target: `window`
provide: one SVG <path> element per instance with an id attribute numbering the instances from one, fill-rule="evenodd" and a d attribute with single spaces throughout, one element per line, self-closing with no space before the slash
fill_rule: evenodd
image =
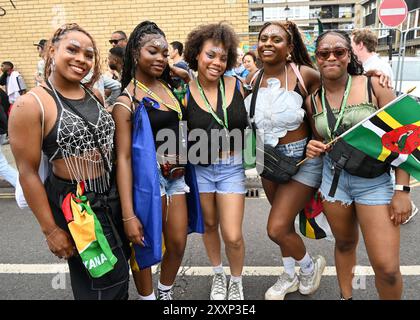
<path id="1" fill-rule="evenodd" d="M 259 9 L 255 10 L 251 10 L 249 16 L 249 21 L 252 22 L 262 22 L 263 20 L 263 10 Z"/>
<path id="2" fill-rule="evenodd" d="M 420 27 L 420 9 L 418 9 L 417 12 L 417 22 L 416 27 Z M 420 38 L 420 30 L 417 30 L 416 32 L 416 36 L 414 37 L 419 38 Z"/>

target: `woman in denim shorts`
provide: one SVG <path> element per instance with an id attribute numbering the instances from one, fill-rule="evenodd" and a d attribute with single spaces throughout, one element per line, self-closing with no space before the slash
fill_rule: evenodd
<path id="1" fill-rule="evenodd" d="M 255 109 L 255 123 L 258 129 L 263 131 L 265 144 L 269 144 L 279 150 L 286 156 L 299 160 L 303 158 L 306 144 L 311 135 L 311 130 L 305 118 L 303 103 L 308 93 L 314 91 L 320 83 L 319 75 L 313 67 L 311 61 L 296 25 L 291 22 L 284 23 L 276 22 L 263 25 L 258 37 L 258 53 L 263 65 L 263 74 L 259 86 Z M 268 218 L 267 231 L 271 240 L 280 246 L 284 268 L 284 272 L 279 277 L 275 284 L 266 291 L 265 300 L 283 300 L 286 294 L 299 290 L 301 294 L 307 295 L 316 291 L 319 286 L 322 273 L 325 266 L 325 259 L 321 256 L 310 256 L 301 238 L 295 231 L 294 223 L 297 215 L 304 207 L 321 183 L 322 163 L 320 159 L 313 159 L 301 165 L 298 172 L 287 183 L 281 184 L 262 178 L 262 183 L 268 199 L 272 207 Z M 246 106 L 249 111 L 252 94 L 245 99 Z M 297 261 L 300 267 L 299 276 L 295 272 L 295 265 Z"/>
<path id="2" fill-rule="evenodd" d="M 380 299 L 400 299 L 402 292 L 402 279 L 399 267 L 400 225 L 409 216 L 411 204 L 409 193 L 405 191 L 394 191 L 390 175 L 386 172 L 374 178 L 365 178 L 348 173 L 345 168 L 339 172 L 338 186 L 333 182 L 336 171 L 336 164 L 329 154 L 330 149 L 321 141 L 313 140 L 307 145 L 307 156 L 311 158 L 317 157 L 325 151 L 322 182 L 320 190 L 324 199 L 324 210 L 335 238 L 335 262 L 342 299 L 352 299 L 352 283 L 356 261 L 356 251 L 358 242 L 360 225 L 369 258 L 375 273 L 375 282 Z M 391 89 L 381 87 L 377 79 L 369 79 L 363 75 L 363 68 L 352 51 L 350 38 L 345 32 L 327 31 L 317 39 L 316 50 L 316 58 L 323 81 L 322 88 L 306 102 L 313 112 L 314 126 L 322 141 L 329 141 L 339 135 L 338 131 L 343 132 L 358 123 L 395 98 Z M 396 185 L 409 185 L 409 175 L 403 170 L 396 168 Z M 338 125 L 332 126 L 327 117 L 330 111 L 335 117 Z M 335 195 L 332 186 L 336 186 Z"/>
<path id="3" fill-rule="evenodd" d="M 172 300 L 172 289 L 186 246 L 188 219 L 186 198 L 189 188 L 185 182 L 182 168 L 170 167 L 168 163 L 176 163 L 180 153 L 179 145 L 181 140 L 180 129 L 183 112 L 182 107 L 170 89 L 170 83 L 168 59 L 168 43 L 162 30 L 153 22 L 146 21 L 141 23 L 133 30 L 128 41 L 122 78 L 122 86 L 124 91 L 115 104 L 113 114 L 116 124 L 116 136 L 118 187 L 121 194 L 121 200 L 125 229 L 128 238 L 132 243 L 148 249 L 145 237 L 155 232 L 155 224 L 147 233 L 143 231 L 143 222 L 152 220 L 157 201 L 161 201 L 162 212 L 157 212 L 158 219 L 162 218 L 162 230 L 156 231 L 159 238 L 163 231 L 165 250 L 161 264 L 161 272 L 158 284 L 158 300 Z M 141 300 L 156 300 L 152 282 L 151 265 L 144 266 L 140 271 L 132 258 L 133 275 Z M 168 130 L 176 137 L 176 141 L 170 141 L 170 145 L 178 145 L 171 155 L 163 149 L 164 143 L 159 137 L 163 130 Z M 142 221 L 136 217 L 135 204 L 140 201 L 133 196 L 146 198 L 138 211 L 145 211 L 148 216 Z M 150 135 L 138 138 L 140 127 L 147 128 L 150 122 Z M 150 183 L 143 184 L 141 188 L 136 185 L 136 181 L 146 180 L 146 177 L 151 177 Z M 141 117 L 137 117 L 140 108 L 147 111 Z M 152 151 L 144 147 L 148 144 L 153 144 Z M 139 160 L 144 167 L 139 167 Z M 145 161 L 146 157 L 153 161 Z M 159 254 L 162 248 L 157 248 Z M 145 138 L 152 141 L 143 141 Z"/>
<path id="4" fill-rule="evenodd" d="M 236 64 L 238 40 L 233 29 L 224 23 L 200 26 L 188 35 L 184 56 L 191 69 L 198 72 L 197 81 L 191 82 L 185 99 L 190 141 L 196 133 L 200 137 L 198 142 L 191 146 L 189 153 L 189 161 L 195 164 L 197 179 L 205 224 L 204 244 L 209 258 L 214 270 L 214 276 L 210 296 L 210 300 L 243 300 L 242 273 L 245 252 L 242 232 L 245 192 L 245 176 L 242 158 L 243 133 L 247 123 L 247 116 L 243 101 L 243 91 L 239 81 L 232 77 L 224 76 L 225 71 L 230 69 Z M 231 276 L 228 288 L 226 277 L 222 264 L 219 225 L 231 271 Z M 195 154 L 198 159 L 192 159 Z M 197 154 L 192 151 L 198 149 Z"/>

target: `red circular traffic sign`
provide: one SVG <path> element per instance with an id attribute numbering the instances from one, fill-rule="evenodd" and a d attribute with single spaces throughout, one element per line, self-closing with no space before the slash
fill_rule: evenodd
<path id="1" fill-rule="evenodd" d="M 391 27 L 395 27 L 401 24 L 407 18 L 408 10 L 406 2 L 403 0 L 385 0 L 379 5 L 378 15 L 381 22 L 386 26 Z"/>

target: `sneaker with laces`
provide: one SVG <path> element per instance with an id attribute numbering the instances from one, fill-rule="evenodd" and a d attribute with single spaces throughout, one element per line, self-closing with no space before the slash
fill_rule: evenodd
<path id="1" fill-rule="evenodd" d="M 157 300 L 173 300 L 173 291 L 172 289 L 168 290 L 161 290 L 159 289 L 157 290 L 158 294 Z"/>
<path id="2" fill-rule="evenodd" d="M 226 276 L 224 272 L 220 272 L 222 273 L 216 273 L 214 274 L 212 284 L 210 296 L 210 300 L 226 300 L 227 292 L 227 283 Z"/>
<path id="3" fill-rule="evenodd" d="M 320 284 L 321 277 L 326 265 L 325 257 L 318 255 L 313 258 L 314 268 L 313 272 L 309 274 L 304 274 L 300 269 L 299 278 L 300 281 L 299 286 L 299 292 L 304 295 L 308 295 L 314 293 L 318 288 Z"/>
<path id="4" fill-rule="evenodd" d="M 279 277 L 276 283 L 266 291 L 265 296 L 265 300 L 284 300 L 285 295 L 289 293 L 295 292 L 298 290 L 299 286 L 299 279 L 296 273 L 292 279 L 286 272 L 283 272 Z"/>
<path id="5" fill-rule="evenodd" d="M 244 300 L 243 290 L 242 281 L 230 281 L 229 285 L 228 294 L 228 300 Z"/>
<path id="6" fill-rule="evenodd" d="M 411 221 L 412 218 L 417 214 L 419 210 L 417 206 L 415 205 L 413 201 L 411 201 L 412 206 L 412 210 L 411 214 L 408 218 L 408 219 L 403 222 L 402 224 L 406 224 Z"/>

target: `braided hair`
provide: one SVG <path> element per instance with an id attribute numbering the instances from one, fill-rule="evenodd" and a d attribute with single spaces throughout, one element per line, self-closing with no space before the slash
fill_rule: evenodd
<path id="1" fill-rule="evenodd" d="M 58 44 L 66 34 L 76 31 L 85 34 L 91 41 L 93 45 L 94 53 L 94 62 L 93 73 L 91 78 L 85 85 L 88 87 L 92 86 L 99 78 L 101 73 L 101 68 L 100 61 L 99 52 L 97 48 L 96 43 L 91 35 L 76 23 L 67 23 L 62 26 L 56 30 L 52 37 L 48 42 L 46 47 L 47 53 L 50 48 Z M 44 73 L 44 80 L 47 80 L 53 71 L 52 68 L 52 64 L 53 58 L 47 54 L 46 57 Z"/>
<path id="2" fill-rule="evenodd" d="M 158 27 L 156 23 L 149 21 L 144 21 L 138 24 L 130 35 L 125 51 L 124 64 L 122 72 L 121 87 L 122 90 L 127 87 L 131 80 L 131 79 L 135 79 L 136 67 L 136 61 L 138 52 L 141 47 L 141 40 L 147 35 L 153 34 L 160 35 L 166 37 L 163 31 Z M 162 74 L 163 75 L 159 78 L 172 87 L 173 87 L 172 79 L 170 75 L 170 69 L 168 64 Z"/>
<path id="3" fill-rule="evenodd" d="M 298 65 L 304 65 L 309 67 L 314 68 L 312 61 L 307 50 L 306 46 L 303 41 L 301 34 L 297 26 L 294 22 L 290 21 L 282 22 L 274 21 L 276 22 L 266 22 L 262 27 L 258 35 L 258 41 L 259 41 L 262 33 L 266 28 L 272 25 L 278 26 L 284 30 L 287 36 L 287 40 L 288 44 L 293 44 L 293 50 L 291 53 L 291 60 Z"/>
<path id="4" fill-rule="evenodd" d="M 354 53 L 351 46 L 351 40 L 349 34 L 343 31 L 339 30 L 329 30 L 324 32 L 321 35 L 320 34 L 316 40 L 316 50 L 318 49 L 319 45 L 319 44 L 327 35 L 332 34 L 337 35 L 344 39 L 346 44 L 346 46 L 349 51 L 350 55 L 350 62 L 348 65 L 347 70 L 348 74 L 353 75 L 362 75 L 364 72 L 363 66 L 362 64 Z"/>

